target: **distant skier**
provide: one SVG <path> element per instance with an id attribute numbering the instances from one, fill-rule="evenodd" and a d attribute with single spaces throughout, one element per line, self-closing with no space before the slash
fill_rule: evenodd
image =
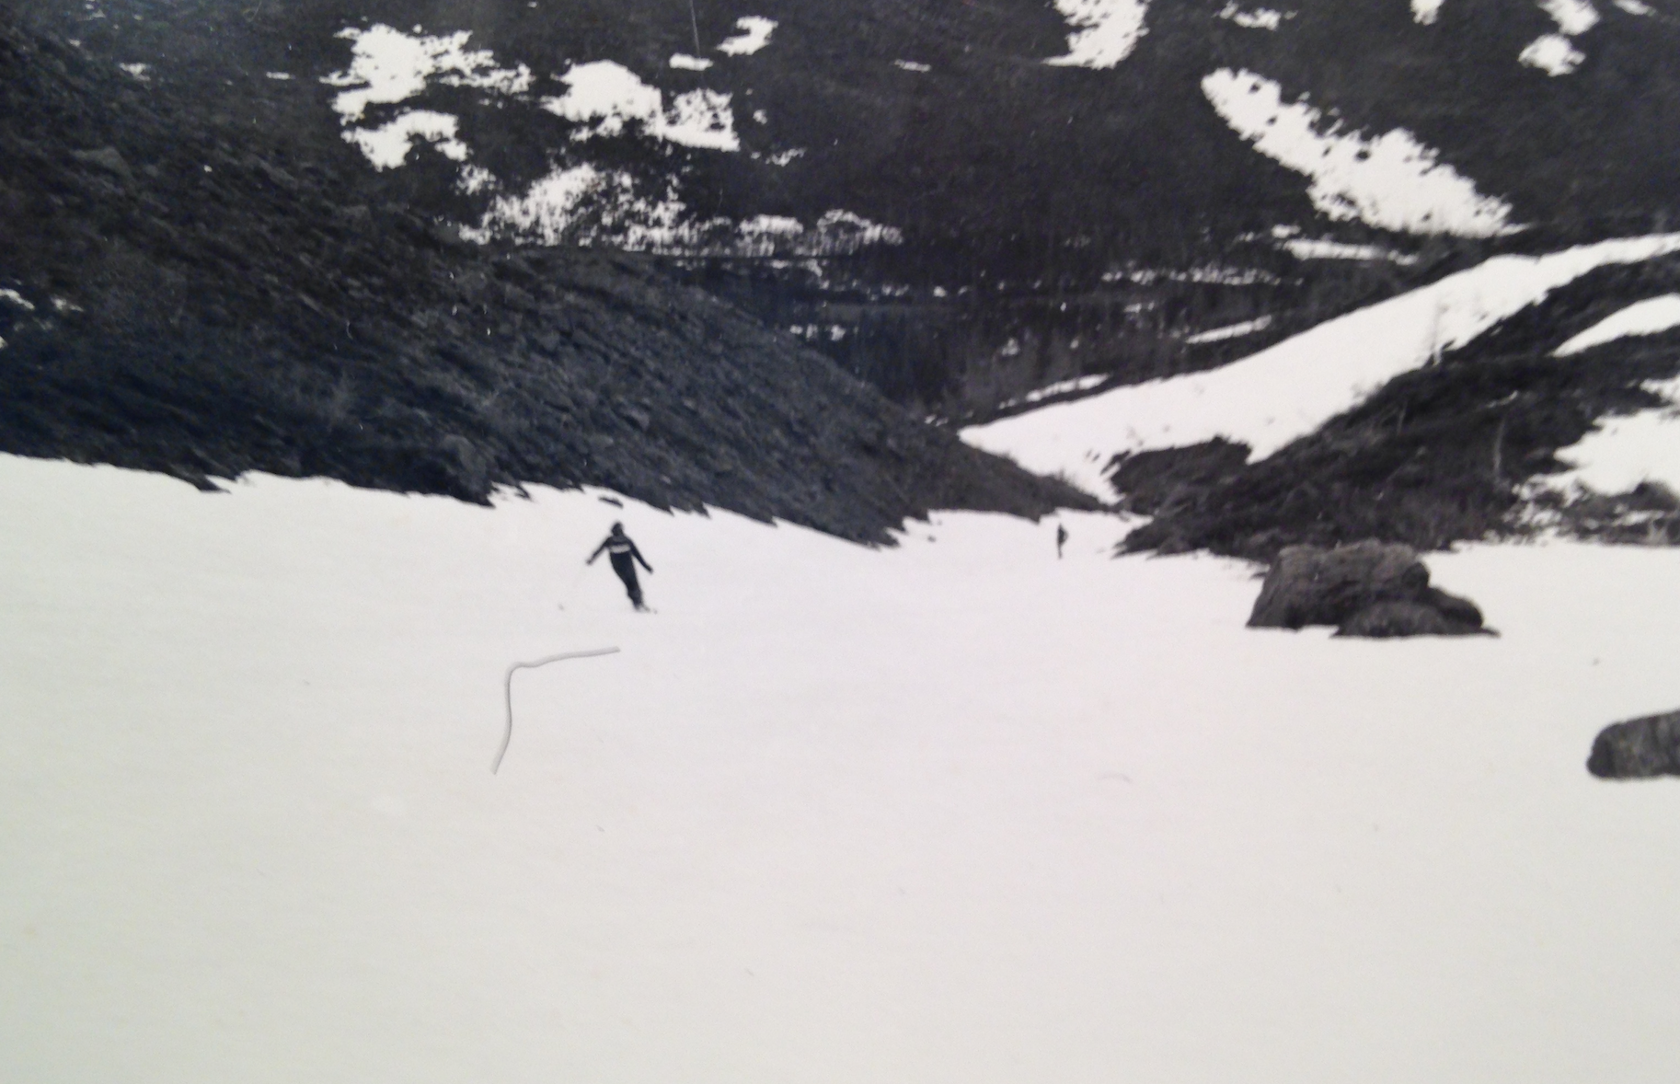
<path id="1" fill-rule="evenodd" d="M 1059 560 L 1062 559 L 1064 545 L 1069 538 L 1069 534 L 1064 525 L 1058 523 L 1056 537 L 1057 555 Z"/>
<path id="2" fill-rule="evenodd" d="M 590 566 L 603 551 L 608 552 L 612 568 L 624 584 L 629 598 L 636 610 L 642 611 L 646 610 L 634 563 L 639 561 L 650 574 L 654 571 L 624 531 L 622 523 L 614 522 L 608 536 L 585 563 Z"/>

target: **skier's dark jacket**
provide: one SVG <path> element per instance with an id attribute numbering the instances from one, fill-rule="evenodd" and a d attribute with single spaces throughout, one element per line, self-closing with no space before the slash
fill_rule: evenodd
<path id="1" fill-rule="evenodd" d="M 590 564 L 605 550 L 614 565 L 628 564 L 632 558 L 650 572 L 654 571 L 632 541 L 623 532 L 616 532 L 609 535 L 594 552 L 589 559 Z"/>

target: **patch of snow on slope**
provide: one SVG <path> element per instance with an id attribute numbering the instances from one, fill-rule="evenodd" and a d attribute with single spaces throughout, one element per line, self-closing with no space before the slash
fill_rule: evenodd
<path id="1" fill-rule="evenodd" d="M 561 79 L 569 89 L 564 96 L 547 98 L 542 101 L 542 108 L 573 122 L 594 124 L 593 129 L 574 133 L 573 139 L 591 136 L 615 136 L 623 133 L 627 123 L 638 123 L 649 128 L 657 126 L 663 118 L 663 95 L 658 89 L 647 85 L 635 74 L 616 62 L 600 61 L 572 66 Z"/>
<path id="2" fill-rule="evenodd" d="M 868 247 L 902 244 L 902 231 L 838 208 L 824 213 L 810 228 L 791 217 L 760 215 L 738 224 L 726 218 L 694 219 L 672 180 L 664 193 L 656 197 L 641 195 L 631 175 L 584 164 L 557 168 L 520 195 L 502 195 L 493 200 L 478 226 L 463 230 L 463 237 L 482 244 L 501 236 L 542 244 L 606 245 L 627 250 L 689 255 L 784 256 L 852 255 Z"/>
<path id="3" fill-rule="evenodd" d="M 852 212 L 838 209 L 832 209 L 821 215 L 816 225 L 819 233 L 837 251 L 855 251 L 862 248 L 878 245 L 900 245 L 903 241 L 902 232 L 895 227 L 879 224 Z"/>
<path id="4" fill-rule="evenodd" d="M 1282 21 L 1286 16 L 1279 11 L 1267 8 L 1258 8 L 1251 12 L 1242 10 L 1234 1 L 1226 5 L 1218 14 L 1219 18 L 1233 22 L 1245 28 L 1275 31 L 1280 27 Z"/>
<path id="5" fill-rule="evenodd" d="M 724 151 L 738 151 L 740 145 L 735 130 L 730 94 L 706 89 L 700 89 L 678 95 L 666 111 L 663 122 L 655 132 L 660 138 L 687 146 Z"/>
<path id="6" fill-rule="evenodd" d="M 1416 256 L 1373 245 L 1341 242 L 1329 239 L 1291 238 L 1280 242 L 1280 246 L 1298 259 L 1340 259 L 1370 261 L 1375 260 L 1385 260 L 1402 265 L 1411 265 L 1417 262 Z"/>
<path id="7" fill-rule="evenodd" d="M 1068 53 L 1064 56 L 1046 59 L 1045 63 L 1058 66 L 1075 66 L 1100 70 L 1114 67 L 1131 54 L 1140 38 L 1148 32 L 1145 23 L 1148 6 L 1147 0 L 1053 0 L 1056 9 L 1076 31 L 1068 36 Z"/>
<path id="8" fill-rule="evenodd" d="M 714 65 L 711 60 L 678 53 L 671 56 L 669 62 L 670 67 L 674 69 L 697 71 L 704 71 L 709 69 Z"/>
<path id="9" fill-rule="evenodd" d="M 767 46 L 774 30 L 778 24 L 775 20 L 757 16 L 748 16 L 737 19 L 735 25 L 742 33 L 727 39 L 717 46 L 718 51 L 734 56 L 749 55 L 756 53 Z"/>
<path id="10" fill-rule="evenodd" d="M 1275 285 L 1283 280 L 1264 269 L 1210 265 L 1193 266 L 1187 270 L 1132 267 L 1107 271 L 1100 276 L 1103 282 L 1131 281 L 1144 286 L 1163 281 L 1240 286 L 1263 284 Z"/>
<path id="11" fill-rule="evenodd" d="M 739 224 L 738 231 L 745 254 L 765 256 L 775 255 L 781 246 L 802 236 L 805 232 L 804 225 L 796 218 L 761 214 Z"/>
<path id="12" fill-rule="evenodd" d="M 1457 347 L 1596 267 L 1637 262 L 1680 251 L 1680 233 L 1600 242 L 1538 257 L 1500 256 L 1432 284 L 1325 323 L 1222 368 L 1119 388 L 1090 398 L 963 430 L 962 439 L 977 447 L 1009 456 L 1030 470 L 1045 474 L 1062 473 L 1093 495 L 1109 492 L 1103 470 L 1116 453 L 1190 445 L 1221 437 L 1247 444 L 1260 459 L 1353 407 L 1388 380 L 1423 365 L 1437 349 Z"/>
<path id="13" fill-rule="evenodd" d="M 514 232 L 544 245 L 556 245 L 573 240 L 571 234 L 586 199 L 600 189 L 604 177 L 594 166 L 586 164 L 570 168 L 557 169 L 533 184 L 523 197 L 502 196 L 493 201 L 480 226 L 463 230 L 463 237 L 486 244 L 502 231 Z"/>
<path id="14" fill-rule="evenodd" d="M 1539 0 L 1539 5 L 1554 21 L 1563 34 L 1573 36 L 1583 34 L 1597 24 L 1600 18 L 1596 10 L 1588 0 Z"/>
<path id="15" fill-rule="evenodd" d="M 1263 330 L 1271 325 L 1273 318 L 1268 314 L 1255 319 L 1205 331 L 1186 337 L 1185 342 L 1191 344 L 1199 344 L 1222 341 L 1245 336 Z"/>
<path id="16" fill-rule="evenodd" d="M 468 165 L 462 169 L 457 184 L 458 189 L 465 194 L 470 195 L 499 187 L 500 181 L 489 170 L 475 165 Z"/>
<path id="17" fill-rule="evenodd" d="M 917 73 L 925 73 L 931 71 L 931 66 L 928 64 L 900 59 L 895 59 L 893 62 L 894 66 L 906 71 Z"/>
<path id="18" fill-rule="evenodd" d="M 12 1081 L 729 1082 L 966 1084 L 1299 1081 L 1660 1084 L 1680 1053 L 1670 1005 L 1680 949 L 1666 936 L 1680 889 L 1680 786 L 1594 781 L 1581 764 L 1600 724 L 1674 706 L 1673 648 L 1680 639 L 1680 550 L 1551 544 L 1429 555 L 1432 580 L 1479 603 L 1504 637 L 1365 643 L 1242 628 L 1258 587 L 1248 565 L 1204 558 L 1109 560 L 1120 522 L 1066 513 L 1047 522 L 940 512 L 880 550 L 720 512 L 676 515 L 543 487 L 494 508 L 258 475 L 213 500 L 159 475 L 0 456 L 0 719 L 0 997 L 0 1061 Z M 633 614 L 611 570 L 581 564 L 616 518 L 659 571 L 644 581 L 658 615 Z M 510 663 L 608 645 L 620 654 L 519 672 L 511 682 L 515 733 L 499 775 L 488 770 L 504 728 L 502 679 Z"/>
<path id="19" fill-rule="evenodd" d="M 558 168 L 534 184 L 521 196 L 500 196 L 493 200 L 479 226 L 462 231 L 464 237 L 483 244 L 500 235 L 510 235 L 545 245 L 572 244 L 587 246 L 600 243 L 632 250 L 662 251 L 683 250 L 697 246 L 708 232 L 727 222 L 696 223 L 686 218 L 686 206 L 671 189 L 657 199 L 638 195 L 632 176 L 620 171 L 603 171 L 588 163 L 568 168 Z"/>
<path id="20" fill-rule="evenodd" d="M 1614 5 L 1619 9 L 1629 14 L 1637 16 L 1649 16 L 1655 13 L 1653 8 L 1639 0 L 1613 0 Z"/>
<path id="21" fill-rule="evenodd" d="M 26 312 L 35 312 L 35 306 L 15 290 L 8 288 L 0 289 L 0 301 L 4 301 L 16 306 Z"/>
<path id="22" fill-rule="evenodd" d="M 730 94 L 702 89 L 678 95 L 667 109 L 661 91 L 644 83 L 637 75 L 613 61 L 599 61 L 573 66 L 560 79 L 569 87 L 566 95 L 544 99 L 541 108 L 571 121 L 592 126 L 581 128 L 571 135 L 576 140 L 622 135 L 629 124 L 638 124 L 648 136 L 692 147 L 728 151 L 740 149 L 735 129 Z"/>
<path id="23" fill-rule="evenodd" d="M 1542 70 L 1555 77 L 1570 74 L 1585 60 L 1585 55 L 1574 48 L 1571 39 L 1559 34 L 1546 34 L 1530 43 L 1519 55 L 1519 63 Z"/>
<path id="24" fill-rule="evenodd" d="M 1203 92 L 1227 123 L 1262 154 L 1313 179 L 1308 193 L 1316 208 L 1332 219 L 1356 219 L 1393 231 L 1488 237 L 1512 232 L 1509 204 L 1477 192 L 1473 182 L 1439 161 L 1435 151 L 1419 143 L 1402 128 L 1374 138 L 1339 131 L 1339 123 L 1322 132 L 1323 119 L 1319 111 L 1302 102 L 1284 104 L 1280 84 L 1250 72 L 1221 69 L 1203 78 Z"/>
<path id="25" fill-rule="evenodd" d="M 1420 24 L 1427 25 L 1435 23 L 1444 0 L 1411 0 L 1411 10 L 1415 21 Z"/>
<path id="26" fill-rule="evenodd" d="M 1604 418 L 1576 444 L 1558 451 L 1557 458 L 1573 466 L 1568 472 L 1535 480 L 1545 488 L 1564 493 L 1577 493 L 1582 490 L 1609 495 L 1626 493 L 1645 481 L 1659 483 L 1680 494 L 1680 379 L 1645 382 L 1645 389 L 1667 400 L 1668 406 L 1639 411 L 1634 414 Z"/>
<path id="27" fill-rule="evenodd" d="M 376 170 L 394 169 L 403 165 L 416 139 L 423 139 L 433 144 L 438 151 L 453 161 L 463 162 L 470 156 L 469 148 L 457 138 L 459 120 L 452 115 L 423 110 L 405 112 L 376 129 L 354 128 L 344 132 L 344 138 L 358 146 Z"/>
<path id="28" fill-rule="evenodd" d="M 1008 408 L 1027 403 L 1035 403 L 1050 397 L 1092 389 L 1110 378 L 1107 374 L 1092 374 L 1057 382 L 1034 390 L 1017 399 L 1010 400 L 1000 405 L 1000 409 Z"/>
<path id="29" fill-rule="evenodd" d="M 1568 356 L 1625 337 L 1658 334 L 1680 326 L 1680 294 L 1669 294 L 1631 304 L 1569 339 L 1555 351 L 1555 356 Z"/>
<path id="30" fill-rule="evenodd" d="M 797 219 L 786 216 L 765 215 L 761 214 L 741 223 L 739 228 L 742 233 L 749 236 L 776 236 L 791 237 L 803 233 L 804 227 Z"/>
<path id="31" fill-rule="evenodd" d="M 409 35 L 381 23 L 366 30 L 347 28 L 335 36 L 353 42 L 351 66 L 323 77 L 321 83 L 345 89 L 335 97 L 334 108 L 346 124 L 360 121 L 369 105 L 396 104 L 422 93 L 433 77 L 445 85 L 469 87 L 516 95 L 531 89 L 532 72 L 522 63 L 511 69 L 495 67 L 494 54 L 488 50 L 467 52 L 464 48 L 472 33 L 465 31 L 443 36 Z"/>

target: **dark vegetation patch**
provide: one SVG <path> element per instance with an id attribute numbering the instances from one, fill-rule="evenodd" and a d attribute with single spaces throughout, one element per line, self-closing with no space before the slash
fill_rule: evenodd
<path id="1" fill-rule="evenodd" d="M 203 486 L 253 470 L 485 501 L 496 484 L 603 485 L 663 507 L 719 506 L 759 518 L 780 517 L 854 539 L 882 539 L 886 528 L 938 506 L 1033 514 L 1090 501 L 920 424 L 813 351 L 696 289 L 678 286 L 633 258 L 568 250 L 483 250 L 388 192 L 331 127 L 296 120 L 324 99 L 314 80 L 265 81 L 264 68 L 285 69 L 234 33 L 218 54 L 216 29 L 245 17 L 227 6 L 202 28 L 187 80 L 141 79 L 0 7 L 0 284 L 23 300 L 0 302 L 0 451 L 165 471 Z"/>
<path id="2" fill-rule="evenodd" d="M 1120 461 L 1115 478 L 1128 503 L 1157 517 L 1126 539 L 1128 551 L 1201 549 L 1266 561 L 1292 542 L 1328 546 L 1372 537 L 1402 542 L 1420 549 L 1441 549 L 1457 541 L 1522 534 L 1530 528 L 1520 516 L 1523 482 L 1568 469 L 1555 453 L 1579 441 L 1600 418 L 1664 405 L 1641 383 L 1680 374 L 1680 335 L 1629 338 L 1561 359 L 1551 354 L 1561 342 L 1627 304 L 1680 286 L 1680 260 L 1595 271 L 1432 365 L 1397 377 L 1355 408 L 1263 460 L 1231 469 L 1231 458 L 1191 449 Z M 1616 540 L 1667 541 L 1679 536 L 1672 493 L 1648 485 L 1630 494 L 1578 502 L 1550 500 L 1555 522 L 1582 534 Z M 1189 469 L 1218 459 L 1219 469 Z"/>

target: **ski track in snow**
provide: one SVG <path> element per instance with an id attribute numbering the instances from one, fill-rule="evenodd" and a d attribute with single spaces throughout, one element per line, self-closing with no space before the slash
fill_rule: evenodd
<path id="1" fill-rule="evenodd" d="M 161 476 L 1 456 L 0 622 L 0 999 L 0 1074 L 11 1080 L 527 1082 L 573 1080 L 767 1084 L 1284 1081 L 1667 1082 L 1680 1048 L 1672 910 L 1680 885 L 1680 785 L 1593 781 L 1582 762 L 1603 723 L 1677 706 L 1671 656 L 1680 633 L 1680 551 L 1567 545 L 1479 548 L 1429 558 L 1437 582 L 1482 604 L 1502 638 L 1374 643 L 1242 628 L 1259 584 L 1244 565 L 1204 558 L 1108 560 L 1118 522 L 1071 514 L 1067 560 L 1054 559 L 1053 523 L 940 513 L 885 552 L 723 514 L 674 516 L 541 488 L 495 508 L 261 476 L 212 498 Z M 633 615 L 610 570 L 581 562 L 618 518 L 659 571 L 645 581 L 658 616 Z M 521 673 L 513 680 L 514 738 L 499 776 L 487 770 L 503 731 L 502 677 L 513 662 L 610 645 L 622 653 Z"/>
<path id="2" fill-rule="evenodd" d="M 1332 126 L 1325 131 L 1321 112 L 1301 102 L 1284 104 L 1280 84 L 1251 72 L 1221 69 L 1203 78 L 1204 93 L 1221 117 L 1260 153 L 1312 179 L 1308 194 L 1317 209 L 1334 220 L 1354 219 L 1397 232 L 1439 233 L 1486 238 L 1511 231 L 1511 208 L 1504 201 L 1478 193 L 1473 182 L 1439 161 L 1435 151 L 1419 143 L 1403 128 L 1370 138 Z"/>
<path id="3" fill-rule="evenodd" d="M 1220 437 L 1246 443 L 1260 459 L 1356 405 L 1385 382 L 1428 361 L 1434 350 L 1456 347 L 1596 267 L 1641 261 L 1680 250 L 1680 233 L 1600 242 L 1538 257 L 1502 256 L 1421 288 L 1327 322 L 1221 369 L 1152 381 L 963 430 L 962 438 L 973 446 L 1009 456 L 1028 469 L 1043 474 L 1059 473 L 1092 494 L 1109 495 L 1103 471 L 1114 454 L 1195 444 Z"/>
<path id="4" fill-rule="evenodd" d="M 1145 24 L 1148 7 L 1148 0 L 1053 0 L 1054 7 L 1076 30 L 1068 36 L 1068 52 L 1062 56 L 1048 59 L 1044 62 L 1051 65 L 1081 67 L 1099 70 L 1113 68 L 1130 55 L 1147 29 Z"/>

